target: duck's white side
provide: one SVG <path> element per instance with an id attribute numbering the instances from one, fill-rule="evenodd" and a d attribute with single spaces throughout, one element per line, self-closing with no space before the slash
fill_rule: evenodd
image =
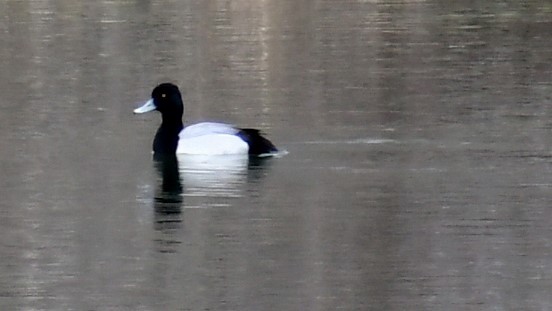
<path id="1" fill-rule="evenodd" d="M 221 123 L 207 122 L 203 122 L 186 127 L 180 132 L 178 144 L 176 152 L 178 154 L 209 155 L 229 155 L 248 154 L 249 146 L 243 139 L 235 135 L 240 131 L 230 125 Z"/>

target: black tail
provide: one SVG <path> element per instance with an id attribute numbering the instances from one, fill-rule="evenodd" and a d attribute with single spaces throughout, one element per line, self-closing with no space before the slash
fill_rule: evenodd
<path id="1" fill-rule="evenodd" d="M 246 129 L 240 129 L 237 135 L 249 144 L 249 155 L 257 155 L 272 153 L 279 151 L 269 140 L 261 136 L 260 130 L 255 129 Z"/>

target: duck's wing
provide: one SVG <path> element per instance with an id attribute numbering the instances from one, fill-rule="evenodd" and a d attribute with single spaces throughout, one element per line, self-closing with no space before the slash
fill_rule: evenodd
<path id="1" fill-rule="evenodd" d="M 179 135 L 180 139 L 188 139 L 205 135 L 220 134 L 236 135 L 240 131 L 231 125 L 222 123 L 208 122 L 203 122 L 188 126 L 181 131 Z"/>

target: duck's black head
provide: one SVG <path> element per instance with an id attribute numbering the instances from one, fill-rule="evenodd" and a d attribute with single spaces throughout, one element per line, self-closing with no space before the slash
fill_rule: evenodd
<path id="1" fill-rule="evenodd" d="M 161 112 L 163 121 L 156 134 L 153 144 L 153 149 L 156 154 L 174 154 L 176 150 L 178 142 L 178 135 L 183 127 L 182 121 L 183 109 L 183 104 L 180 91 L 176 85 L 169 83 L 163 83 L 154 88 L 151 95 L 151 99 L 147 101 L 144 105 L 134 110 L 134 113 L 143 113 L 155 110 Z"/>
<path id="2" fill-rule="evenodd" d="M 183 101 L 178 87 L 171 83 L 163 83 L 154 88 L 151 95 L 151 99 L 147 101 L 144 105 L 134 110 L 135 113 L 143 113 L 156 110 L 162 113 L 164 121 L 175 120 L 181 120 L 183 112 Z"/>
<path id="3" fill-rule="evenodd" d="M 172 115 L 177 116 L 181 119 L 183 112 L 183 103 L 181 95 L 179 89 L 176 85 L 169 83 L 163 83 L 154 88 L 151 95 L 154 104 L 157 110 L 163 114 L 168 114 Z"/>

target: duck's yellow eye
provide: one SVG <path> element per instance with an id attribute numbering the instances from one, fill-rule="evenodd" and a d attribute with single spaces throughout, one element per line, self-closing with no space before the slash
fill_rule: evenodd
<path id="1" fill-rule="evenodd" d="M 167 97 L 166 96 L 166 94 L 164 93 L 160 96 L 163 98 Z"/>

